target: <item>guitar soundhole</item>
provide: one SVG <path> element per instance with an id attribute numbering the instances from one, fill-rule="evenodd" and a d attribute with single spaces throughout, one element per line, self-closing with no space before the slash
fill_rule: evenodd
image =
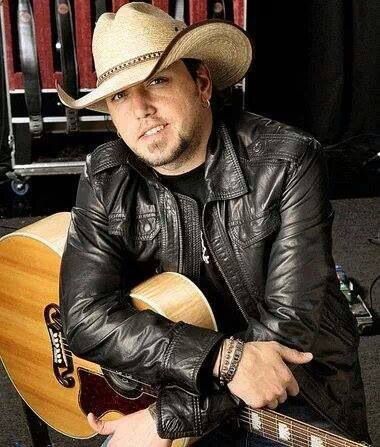
<path id="1" fill-rule="evenodd" d="M 65 387 L 70 388 L 74 387 L 75 381 L 71 374 L 74 372 L 72 357 L 72 353 L 66 348 L 67 344 L 63 335 L 60 311 L 58 305 L 52 303 L 47 305 L 44 312 L 45 321 L 51 344 L 52 356 L 52 365 L 55 376 L 59 383 Z"/>

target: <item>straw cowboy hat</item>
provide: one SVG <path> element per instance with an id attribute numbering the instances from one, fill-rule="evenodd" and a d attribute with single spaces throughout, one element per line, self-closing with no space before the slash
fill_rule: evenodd
<path id="1" fill-rule="evenodd" d="M 97 76 L 97 86 L 91 92 L 76 100 L 70 96 L 57 84 L 57 91 L 62 103 L 70 108 L 77 109 L 85 108 L 109 114 L 105 98 L 147 79 L 182 58 L 193 58 L 202 60 L 209 68 L 214 87 L 219 90 L 232 86 L 244 77 L 250 65 L 252 57 L 252 48 L 248 37 L 242 29 L 231 23 L 215 20 L 203 21 L 188 27 L 182 22 L 174 19 L 163 11 L 149 4 L 141 2 L 131 2 L 121 7 L 116 13 L 103 13 L 96 24 L 93 37 L 92 48 Z"/>

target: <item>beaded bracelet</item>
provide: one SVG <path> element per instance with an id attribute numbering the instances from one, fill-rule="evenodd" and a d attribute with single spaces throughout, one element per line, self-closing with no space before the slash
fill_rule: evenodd
<path id="1" fill-rule="evenodd" d="M 242 356 L 244 346 L 244 342 L 240 339 L 236 339 L 235 342 L 235 347 L 231 362 L 230 363 L 228 370 L 225 375 L 225 381 L 228 383 L 233 379 Z"/>
<path id="2" fill-rule="evenodd" d="M 222 359 L 223 361 L 220 375 L 219 376 L 220 386 L 225 386 L 226 385 L 225 376 L 230 366 L 230 364 L 232 357 L 234 345 L 233 343 L 233 339 L 225 339 L 224 343 L 227 347 L 226 348 L 226 353 L 224 358 Z"/>
<path id="3" fill-rule="evenodd" d="M 232 380 L 236 372 L 237 368 L 242 356 L 244 344 L 243 340 L 231 338 L 224 341 L 228 345 L 227 352 L 226 356 L 223 361 L 223 366 L 219 375 L 219 381 L 221 386 L 224 386 Z"/>

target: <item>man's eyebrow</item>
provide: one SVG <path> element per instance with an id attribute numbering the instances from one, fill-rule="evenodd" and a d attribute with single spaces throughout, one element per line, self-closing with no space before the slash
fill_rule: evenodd
<path id="1" fill-rule="evenodd" d="M 169 69 L 167 68 L 160 71 L 158 72 L 148 78 L 144 81 L 141 82 L 141 84 L 144 84 L 158 77 L 163 76 L 168 76 L 169 74 Z M 107 97 L 105 98 L 108 99 L 112 99 L 116 94 L 124 92 L 125 93 L 126 93 L 134 86 L 130 86 L 130 87 L 125 88 L 113 93 Z"/>
<path id="2" fill-rule="evenodd" d="M 147 79 L 147 81 L 154 78 L 164 75 L 167 75 L 169 70 L 166 68 L 167 69 L 163 69 L 163 70 L 156 73 Z"/>

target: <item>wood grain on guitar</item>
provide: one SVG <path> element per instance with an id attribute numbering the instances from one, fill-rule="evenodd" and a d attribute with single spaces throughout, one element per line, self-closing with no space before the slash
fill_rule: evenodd
<path id="1" fill-rule="evenodd" d="M 86 415 L 90 411 L 106 420 L 111 420 L 147 407 L 155 400 L 155 390 L 126 376 L 124 380 L 131 384 L 129 390 L 119 389 L 109 382 L 104 370 L 98 365 L 75 356 L 69 349 L 62 331 L 58 301 L 58 292 L 60 263 L 70 221 L 70 213 L 58 213 L 3 237 L 0 241 L 0 354 L 6 370 L 13 384 L 22 398 L 40 418 L 57 431 L 74 438 L 88 438 L 96 435 L 87 422 Z M 174 321 L 181 320 L 199 326 L 217 330 L 216 322 L 208 302 L 202 293 L 188 278 L 174 272 L 165 272 L 151 278 L 134 288 L 131 293 L 133 305 L 140 310 L 149 308 Z M 293 447 L 352 447 L 364 445 L 324 431 L 269 410 L 256 410 L 245 406 L 239 417 L 242 426 L 263 436 Z M 191 438 L 174 441 L 173 447 L 184 447 L 192 443 Z"/>

